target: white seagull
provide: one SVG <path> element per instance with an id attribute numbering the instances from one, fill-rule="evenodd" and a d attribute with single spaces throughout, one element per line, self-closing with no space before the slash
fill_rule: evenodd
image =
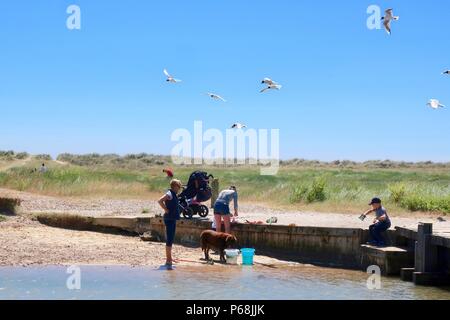
<path id="1" fill-rule="evenodd" d="M 231 128 L 234 129 L 239 129 L 246 128 L 246 125 L 239 123 L 234 123 Z"/>
<path id="2" fill-rule="evenodd" d="M 224 102 L 226 102 L 226 100 L 220 96 L 216 94 L 212 93 L 207 93 L 207 95 L 211 97 L 211 98 L 216 100 L 220 100 Z"/>
<path id="3" fill-rule="evenodd" d="M 444 108 L 445 106 L 446 105 L 442 105 L 439 100 L 435 99 L 429 99 L 431 100 L 427 103 L 427 107 L 428 106 L 434 109 Z"/>
<path id="4" fill-rule="evenodd" d="M 283 87 L 280 85 L 276 84 L 272 84 L 270 85 L 269 85 L 265 88 L 260 91 L 260 93 L 262 93 L 269 90 L 279 90 Z"/>
<path id="5" fill-rule="evenodd" d="M 394 20 L 396 21 L 399 20 L 399 16 L 394 16 L 393 14 L 393 10 L 392 8 L 385 10 L 385 16 L 383 17 L 382 18 L 384 26 L 386 30 L 389 35 L 391 34 L 391 21 Z"/>
<path id="6" fill-rule="evenodd" d="M 166 69 L 163 70 L 163 71 L 167 78 L 166 82 L 167 80 L 167 82 L 176 83 L 181 82 L 181 80 L 176 79 L 170 75 Z"/>
<path id="7" fill-rule="evenodd" d="M 269 78 L 264 78 L 261 83 L 263 84 L 270 85 L 276 85 L 277 83 L 271 79 Z"/>
<path id="8" fill-rule="evenodd" d="M 446 75 L 450 75 L 450 70 L 445 70 L 442 74 Z"/>

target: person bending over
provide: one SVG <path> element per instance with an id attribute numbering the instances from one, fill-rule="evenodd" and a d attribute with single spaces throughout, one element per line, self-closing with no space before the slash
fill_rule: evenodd
<path id="1" fill-rule="evenodd" d="M 225 190 L 221 191 L 214 205 L 214 214 L 215 224 L 217 232 L 221 232 L 222 228 L 222 218 L 225 226 L 225 233 L 230 233 L 231 214 L 229 205 L 231 201 L 233 201 L 234 207 L 234 216 L 237 217 L 238 215 L 238 194 L 235 186 L 230 186 L 230 188 Z"/>

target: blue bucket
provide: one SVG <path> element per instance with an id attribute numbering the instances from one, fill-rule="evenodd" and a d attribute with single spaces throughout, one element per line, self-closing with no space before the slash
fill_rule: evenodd
<path id="1" fill-rule="evenodd" d="M 243 248 L 241 249 L 242 259 L 242 264 L 245 265 L 253 265 L 253 261 L 255 250 L 256 249 L 248 248 Z"/>

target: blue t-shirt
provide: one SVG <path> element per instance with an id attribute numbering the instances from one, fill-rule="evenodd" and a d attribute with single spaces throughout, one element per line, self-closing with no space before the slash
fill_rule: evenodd
<path id="1" fill-rule="evenodd" d="M 377 218 L 379 218 L 384 215 L 386 215 L 386 220 L 384 221 L 389 222 L 390 222 L 390 220 L 386 210 L 384 207 L 379 207 L 381 208 L 378 208 L 375 212 Z"/>
<path id="2" fill-rule="evenodd" d="M 216 202 L 218 202 L 224 204 L 228 206 L 233 199 L 234 209 L 237 210 L 238 208 L 238 195 L 236 191 L 235 190 L 227 189 L 228 190 L 224 190 L 219 194 L 217 200 L 216 198 Z"/>
<path id="3" fill-rule="evenodd" d="M 175 192 L 171 190 L 169 190 L 167 194 L 169 195 L 170 192 L 170 196 L 168 196 L 169 199 L 165 201 L 166 206 L 169 211 L 168 213 L 164 215 L 164 219 L 169 220 L 179 220 L 180 218 L 180 211 L 178 198 Z"/>

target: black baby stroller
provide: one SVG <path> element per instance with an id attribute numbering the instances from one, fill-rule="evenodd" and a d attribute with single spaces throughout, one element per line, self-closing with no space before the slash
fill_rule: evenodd
<path id="1" fill-rule="evenodd" d="M 208 207 L 200 203 L 207 201 L 211 198 L 212 192 L 209 183 L 210 178 L 214 178 L 213 175 L 207 173 L 202 171 L 194 171 L 190 176 L 187 184 L 184 188 L 182 192 L 179 197 L 179 204 L 181 208 L 183 216 L 187 219 L 191 219 L 193 215 L 197 214 L 202 217 L 206 217 L 208 215 L 209 211 Z"/>

